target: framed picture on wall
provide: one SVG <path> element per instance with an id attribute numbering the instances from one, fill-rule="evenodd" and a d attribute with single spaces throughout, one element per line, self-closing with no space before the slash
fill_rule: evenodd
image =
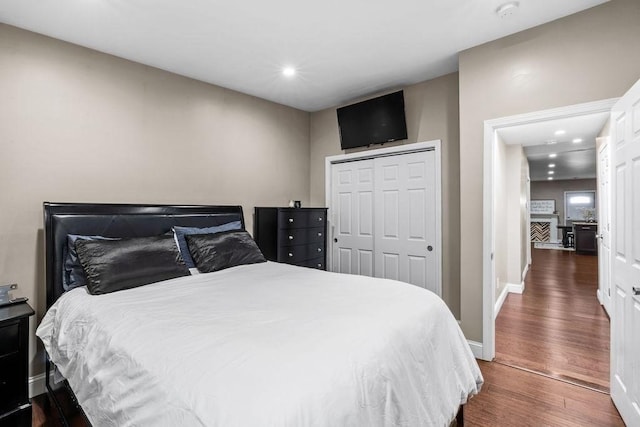
<path id="1" fill-rule="evenodd" d="M 554 214 L 556 210 L 555 207 L 555 200 L 551 199 L 547 200 L 531 200 L 530 209 L 530 214 Z"/>

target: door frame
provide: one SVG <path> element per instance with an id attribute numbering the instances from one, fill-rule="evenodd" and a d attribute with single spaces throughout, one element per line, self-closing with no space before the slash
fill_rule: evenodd
<path id="1" fill-rule="evenodd" d="M 439 295 L 442 295 L 442 213 L 441 140 L 428 141 L 406 144 L 391 147 L 360 151 L 353 153 L 325 157 L 325 204 L 328 208 L 327 222 L 328 220 L 327 265 L 328 271 L 333 271 L 333 253 L 334 223 L 331 192 L 332 188 L 332 177 L 331 168 L 333 164 L 406 154 L 428 151 L 435 151 L 435 188 L 436 210 L 436 241 L 434 245 L 436 249 L 436 265 L 438 270 L 436 274 L 436 282 Z"/>
<path id="2" fill-rule="evenodd" d="M 495 283 L 496 279 L 494 262 L 495 246 L 495 234 L 497 230 L 494 223 L 493 198 L 495 191 L 494 175 L 495 171 L 494 156 L 497 130 L 509 127 L 602 112 L 610 112 L 618 98 L 608 99 L 522 114 L 493 119 L 484 121 L 483 197 L 483 331 L 482 350 L 475 353 L 476 357 L 490 361 L 495 357 Z"/>
<path id="3" fill-rule="evenodd" d="M 608 195 L 605 199 L 601 193 L 598 199 L 597 211 L 598 213 L 598 226 L 599 230 L 598 243 L 598 254 L 603 254 L 603 238 L 604 228 L 608 233 L 609 268 L 606 270 L 602 267 L 603 257 L 599 257 L 598 272 L 599 276 L 598 283 L 597 298 L 609 316 L 611 312 L 611 298 L 610 294 L 611 276 L 611 237 L 610 233 L 611 203 L 611 151 L 610 136 L 602 137 L 596 139 L 597 171 L 598 171 L 597 190 L 601 190 L 601 184 L 599 180 L 601 169 L 601 156 L 604 148 L 608 157 L 609 164 L 607 174 L 608 181 L 607 188 Z M 607 217 L 603 219 L 602 210 L 606 203 Z M 603 282 L 606 280 L 608 288 L 603 288 Z M 603 224 L 603 220 L 608 222 Z"/>

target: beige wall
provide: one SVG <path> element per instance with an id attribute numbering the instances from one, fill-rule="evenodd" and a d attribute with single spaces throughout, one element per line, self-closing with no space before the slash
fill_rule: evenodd
<path id="1" fill-rule="evenodd" d="M 523 272 L 531 262 L 530 226 L 528 207 L 530 206 L 531 197 L 530 196 L 530 174 L 529 163 L 522 147 L 521 152 L 520 198 L 519 202 L 520 208 L 520 244 L 521 242 L 520 255 L 521 259 L 520 263 L 522 271 Z M 522 279 L 524 282 L 524 275 Z"/>
<path id="2" fill-rule="evenodd" d="M 0 138 L 2 150 L 0 163 L 0 283 L 19 282 L 19 295 L 27 296 L 39 314 L 31 321 L 32 329 L 43 315 L 45 307 L 42 232 L 42 201 L 208 204 L 243 204 L 248 229 L 252 231 L 252 214 L 254 205 L 280 205 L 297 198 L 307 205 L 309 192 L 309 114 L 304 112 L 196 81 L 4 25 L 0 25 Z M 42 371 L 41 355 L 34 355 L 35 342 L 32 338 L 32 375 Z"/>
<path id="3" fill-rule="evenodd" d="M 518 145 L 509 145 L 507 148 L 507 219 L 507 226 L 508 244 L 507 248 L 508 252 L 508 264 L 507 279 L 508 283 L 519 285 L 522 281 L 522 273 L 526 264 L 526 243 L 522 240 L 527 236 L 522 234 L 528 224 L 526 214 L 526 186 L 523 186 L 522 178 L 525 173 L 523 169 L 524 165 L 527 164 L 522 146 Z"/>
<path id="4" fill-rule="evenodd" d="M 482 279 L 483 275 L 482 256 L 483 251 L 482 240 L 483 221 L 481 213 L 483 188 L 483 120 L 621 96 L 640 76 L 640 55 L 636 54 L 640 37 L 640 2 L 636 0 L 613 0 L 605 4 L 523 32 L 461 52 L 459 58 L 460 100 L 460 126 L 461 256 L 463 268 L 461 272 L 461 301 L 462 327 L 468 339 L 482 341 Z"/>
<path id="5" fill-rule="evenodd" d="M 404 88 L 405 107 L 408 135 L 408 140 L 383 146 L 397 145 L 438 139 L 442 140 L 442 188 L 443 210 L 442 222 L 443 234 L 443 298 L 457 318 L 460 314 L 460 301 L 459 226 L 459 139 L 458 100 L 458 75 L 455 73 Z M 325 205 L 325 157 L 345 153 L 340 148 L 340 140 L 335 107 L 311 114 L 310 131 L 310 199 L 312 204 Z M 372 149 L 381 148 L 380 144 L 372 147 Z M 361 149 L 348 151 L 365 151 Z"/>
<path id="6" fill-rule="evenodd" d="M 509 239 L 508 214 L 511 213 L 508 203 L 508 193 L 509 171 L 507 160 L 507 146 L 499 136 L 497 136 L 494 154 L 494 171 L 495 189 L 493 202 L 494 220 L 495 227 L 499 230 L 495 235 L 495 248 L 494 257 L 496 281 L 496 288 L 495 295 L 496 301 L 508 282 L 509 258 Z"/>
<path id="7" fill-rule="evenodd" d="M 596 179 L 576 179 L 574 180 L 535 181 L 531 182 L 531 198 L 534 200 L 540 199 L 545 200 L 555 200 L 556 204 L 556 210 L 558 213 L 558 220 L 560 225 L 564 224 L 564 192 L 567 191 L 597 190 L 597 183 Z"/>

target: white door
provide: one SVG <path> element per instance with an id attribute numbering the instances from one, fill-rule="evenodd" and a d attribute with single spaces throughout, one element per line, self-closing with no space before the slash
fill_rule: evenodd
<path id="1" fill-rule="evenodd" d="M 610 146 L 607 138 L 601 145 L 597 155 L 598 175 L 598 203 L 599 207 L 598 216 L 598 226 L 599 232 L 598 236 L 599 290 L 599 300 L 609 314 L 611 301 L 610 288 L 610 264 L 611 260 L 610 255 Z"/>
<path id="2" fill-rule="evenodd" d="M 612 134 L 612 176 L 611 194 L 612 202 L 611 228 L 612 252 L 611 291 L 612 295 L 611 338 L 611 396 L 625 423 L 629 426 L 640 426 L 640 80 L 613 106 L 611 118 Z"/>
<path id="3" fill-rule="evenodd" d="M 434 150 L 379 158 L 375 159 L 375 192 L 374 203 L 376 216 L 374 237 L 375 259 L 375 276 L 399 280 L 426 288 L 440 295 L 438 259 L 439 248 L 436 239 L 436 212 L 437 206 L 435 186 L 436 179 L 435 154 Z"/>
<path id="4" fill-rule="evenodd" d="M 373 267 L 373 230 L 374 160 L 357 161 L 333 164 L 331 170 L 331 215 L 333 231 L 331 236 L 334 240 L 332 246 L 332 265 L 331 269 L 335 272 L 373 276 L 374 272 Z"/>

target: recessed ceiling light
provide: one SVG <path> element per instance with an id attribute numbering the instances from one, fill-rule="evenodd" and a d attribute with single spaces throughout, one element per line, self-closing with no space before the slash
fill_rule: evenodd
<path id="1" fill-rule="evenodd" d="M 282 69 L 282 74 L 286 77 L 292 77 L 296 74 L 296 70 L 295 68 L 290 66 L 287 66 Z"/>
<path id="2" fill-rule="evenodd" d="M 548 172 L 549 175 L 553 175 L 554 173 L 555 172 L 551 170 L 549 171 Z"/>
<path id="3" fill-rule="evenodd" d="M 518 9 L 519 5 L 519 2 L 515 1 L 514 1 L 503 4 L 496 9 L 496 13 L 500 18 L 505 19 L 510 17 L 514 15 Z"/>
<path id="4" fill-rule="evenodd" d="M 579 143 L 583 142 L 583 139 L 581 138 L 576 138 L 571 141 L 574 143 Z"/>
<path id="5" fill-rule="evenodd" d="M 557 154 L 556 153 L 552 153 L 547 157 L 552 158 L 553 158 L 557 157 Z"/>
<path id="6" fill-rule="evenodd" d="M 552 180 L 555 178 L 551 177 L 548 177 L 547 180 Z"/>
<path id="7" fill-rule="evenodd" d="M 550 168 L 554 168 L 556 165 L 553 163 L 551 163 L 547 166 Z"/>
<path id="8" fill-rule="evenodd" d="M 566 133 L 566 131 L 564 130 L 557 130 L 556 132 L 555 130 L 555 135 L 558 136 L 565 135 Z"/>

